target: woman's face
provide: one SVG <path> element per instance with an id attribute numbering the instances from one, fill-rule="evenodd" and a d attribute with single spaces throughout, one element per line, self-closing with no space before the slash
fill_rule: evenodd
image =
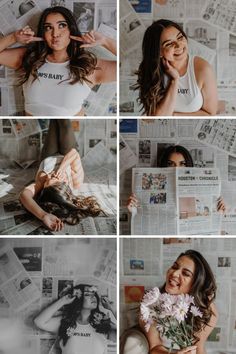
<path id="1" fill-rule="evenodd" d="M 68 46 L 70 42 L 70 31 L 67 23 L 63 15 L 59 13 L 50 13 L 46 18 L 44 25 L 44 37 L 47 44 L 53 51 L 58 51 L 65 50 Z"/>
<path id="2" fill-rule="evenodd" d="M 96 309 L 97 307 L 97 299 L 93 290 L 92 292 L 90 287 L 85 287 L 84 290 L 84 296 L 83 305 L 83 309 L 91 309 L 89 310 Z"/>
<path id="3" fill-rule="evenodd" d="M 160 39 L 160 55 L 170 62 L 174 61 L 178 61 L 185 60 L 187 56 L 188 52 L 188 47 L 186 38 L 183 35 L 177 28 L 173 27 L 167 27 L 162 31 Z"/>
<path id="4" fill-rule="evenodd" d="M 195 272 L 195 266 L 194 262 L 190 258 L 186 256 L 182 256 L 175 261 L 171 267 L 167 272 L 166 276 L 166 280 L 165 291 L 170 294 L 174 295 L 185 294 L 190 293 L 192 286 L 194 278 Z"/>
<path id="5" fill-rule="evenodd" d="M 186 167 L 186 161 L 184 157 L 181 153 L 176 152 L 172 152 L 168 157 L 167 164 L 168 167 Z"/>

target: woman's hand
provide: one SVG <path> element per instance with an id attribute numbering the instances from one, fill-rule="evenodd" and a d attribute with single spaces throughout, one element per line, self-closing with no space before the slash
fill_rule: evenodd
<path id="1" fill-rule="evenodd" d="M 196 354 L 196 352 L 197 346 L 190 346 L 192 347 L 187 347 L 183 349 L 179 350 L 178 350 L 176 354 L 186 354 L 184 353 L 191 354 Z"/>
<path id="2" fill-rule="evenodd" d="M 58 170 L 53 172 L 51 176 L 54 178 L 56 178 L 60 181 L 66 181 L 66 174 L 64 170 L 64 169 L 59 167 Z"/>
<path id="3" fill-rule="evenodd" d="M 63 305 L 67 305 L 73 302 L 76 298 L 76 296 L 73 296 L 69 294 L 68 294 L 64 296 L 60 299 L 62 301 Z"/>
<path id="4" fill-rule="evenodd" d="M 222 212 L 224 214 L 226 211 L 226 206 L 223 198 L 220 196 L 217 200 L 217 210 L 218 212 Z"/>
<path id="5" fill-rule="evenodd" d="M 94 47 L 99 45 L 103 46 L 105 44 L 106 38 L 102 33 L 98 32 L 96 32 L 92 30 L 92 31 L 89 32 L 81 36 L 72 36 L 71 34 L 70 38 L 73 40 L 75 40 L 83 43 L 81 46 L 81 48 L 87 48 Z"/>
<path id="6" fill-rule="evenodd" d="M 32 42 L 39 41 L 43 41 L 44 39 L 40 37 L 36 37 L 34 32 L 29 26 L 25 26 L 25 27 L 21 29 L 14 32 L 15 41 L 18 43 L 23 44 L 23 45 L 28 44 Z"/>
<path id="7" fill-rule="evenodd" d="M 64 226 L 62 221 L 56 216 L 52 214 L 48 213 L 47 213 L 43 216 L 42 221 L 50 230 L 56 231 L 60 231 L 63 227 Z"/>
<path id="8" fill-rule="evenodd" d="M 166 74 L 167 74 L 174 80 L 178 80 L 180 76 L 178 70 L 172 66 L 170 62 L 166 59 L 163 57 L 162 56 L 162 61 Z"/>
<path id="9" fill-rule="evenodd" d="M 139 202 L 135 194 L 133 192 L 128 199 L 127 204 L 128 211 L 131 213 L 134 213 L 136 211 L 137 213 L 137 207 L 139 206 Z"/>
<path id="10" fill-rule="evenodd" d="M 112 303 L 108 298 L 108 296 L 104 295 L 105 296 L 101 296 L 101 303 L 104 308 L 108 310 L 112 311 L 112 305 L 113 301 Z"/>

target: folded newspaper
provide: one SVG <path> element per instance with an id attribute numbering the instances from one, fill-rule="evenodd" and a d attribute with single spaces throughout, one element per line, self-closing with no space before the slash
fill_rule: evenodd
<path id="1" fill-rule="evenodd" d="M 131 221 L 131 235 L 173 235 L 220 234 L 222 214 L 217 211 L 217 201 L 220 196 L 221 186 L 219 171 L 215 168 L 134 168 L 132 175 L 132 189 L 136 196 L 140 205 L 137 209 L 137 213 L 133 213 Z"/>

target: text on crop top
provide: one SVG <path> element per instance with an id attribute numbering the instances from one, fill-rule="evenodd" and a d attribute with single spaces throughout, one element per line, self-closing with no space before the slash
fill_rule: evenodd
<path id="1" fill-rule="evenodd" d="M 31 74 L 29 78 L 23 85 L 23 89 L 25 102 L 25 111 L 30 114 L 36 116 L 73 116 L 79 113 L 82 107 L 83 102 L 88 96 L 91 90 L 91 89 L 84 81 L 83 84 L 78 82 L 72 85 L 70 84 L 69 75 L 69 61 L 62 63 L 53 63 L 46 61 L 38 70 L 38 77 L 35 81 Z"/>
<path id="2" fill-rule="evenodd" d="M 184 75 L 179 78 L 177 95 L 176 102 L 174 109 L 175 112 L 179 112 L 190 113 L 195 112 L 201 109 L 203 104 L 203 97 L 201 92 L 197 84 L 194 69 L 194 57 L 189 56 L 187 71 Z M 168 84 L 169 79 L 165 74 L 165 88 Z"/>

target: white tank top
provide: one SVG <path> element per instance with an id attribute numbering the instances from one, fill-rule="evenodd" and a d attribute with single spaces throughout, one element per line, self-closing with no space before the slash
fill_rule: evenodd
<path id="1" fill-rule="evenodd" d="M 69 61 L 62 63 L 53 63 L 46 61 L 38 70 L 38 78 L 34 82 L 31 74 L 29 78 L 23 85 L 23 89 L 25 101 L 25 111 L 30 114 L 36 116 L 72 116 L 77 114 L 81 110 L 83 102 L 88 96 L 91 90 L 89 86 L 85 82 L 82 84 L 78 82 L 72 85 L 67 81 L 62 81 L 68 79 L 69 75 L 69 69 L 68 67 Z"/>
<path id="2" fill-rule="evenodd" d="M 90 324 L 84 325 L 77 323 L 76 329 L 70 329 L 66 331 L 69 335 L 69 339 L 64 347 L 61 340 L 60 342 L 60 346 L 63 354 L 107 354 L 106 345 L 106 341 L 105 337 L 101 334 L 97 333 Z"/>
<path id="3" fill-rule="evenodd" d="M 176 99 L 176 104 L 174 110 L 175 112 L 179 112 L 190 113 L 195 112 L 201 109 L 203 104 L 203 97 L 201 92 L 197 84 L 194 69 L 194 57 L 189 56 L 187 71 L 184 75 L 179 78 L 177 98 Z M 165 76 L 165 86 L 167 86 L 168 80 L 167 76 Z"/>

